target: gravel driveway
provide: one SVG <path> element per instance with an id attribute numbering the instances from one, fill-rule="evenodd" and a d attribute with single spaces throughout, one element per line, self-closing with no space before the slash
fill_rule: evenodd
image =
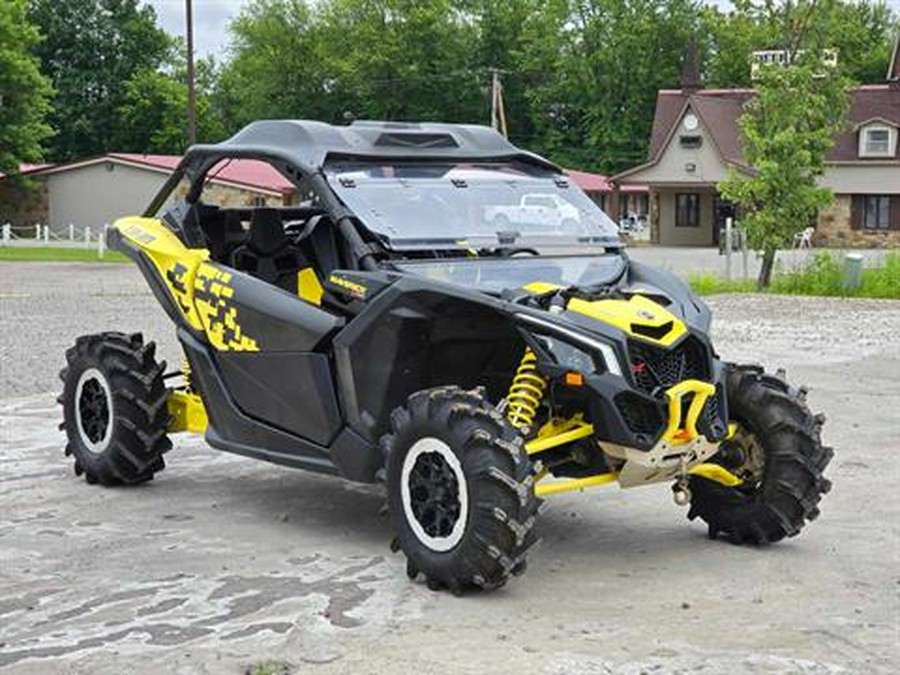
<path id="1" fill-rule="evenodd" d="M 543 545 L 531 555 L 528 573 L 499 592 L 455 598 L 406 581 L 402 556 L 388 553 L 389 530 L 379 490 L 214 452 L 196 438 L 178 437 L 166 471 L 150 484 L 135 489 L 98 489 L 76 480 L 62 454 L 58 407 L 54 403 L 63 351 L 79 333 L 113 329 L 145 331 L 174 364 L 179 358 L 173 330 L 132 267 L 119 265 L 0 264 L 0 671 L 14 673 L 241 673 L 251 664 L 273 658 L 297 673 L 696 673 L 894 673 L 900 653 L 900 474 L 896 458 L 900 440 L 900 302 L 742 296 L 713 297 L 715 343 L 724 357 L 786 367 L 792 380 L 809 384 L 811 406 L 828 414 L 826 441 L 838 449 L 828 473 L 836 486 L 822 503 L 822 515 L 802 536 L 763 550 L 707 541 L 702 525 L 688 523 L 665 485 L 622 491 L 615 487 L 554 498 L 540 523 Z"/>

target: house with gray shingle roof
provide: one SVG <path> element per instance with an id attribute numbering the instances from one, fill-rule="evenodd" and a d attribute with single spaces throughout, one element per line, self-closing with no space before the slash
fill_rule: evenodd
<path id="1" fill-rule="evenodd" d="M 635 183 L 650 185 L 650 219 L 652 241 L 664 245 L 708 246 L 717 244 L 726 217 L 735 211 L 719 197 L 716 187 L 730 169 L 748 173 L 752 171 L 743 157 L 738 121 L 746 103 L 756 95 L 752 89 L 702 90 L 691 58 L 687 60 L 680 90 L 659 90 L 647 162 L 611 178 L 620 189 Z M 814 241 L 831 245 L 864 246 L 900 246 L 900 81 L 900 41 L 898 37 L 885 83 L 862 85 L 852 90 L 846 128 L 838 133 L 826 159 L 827 168 L 821 183 L 833 189 L 835 201 L 818 215 Z"/>

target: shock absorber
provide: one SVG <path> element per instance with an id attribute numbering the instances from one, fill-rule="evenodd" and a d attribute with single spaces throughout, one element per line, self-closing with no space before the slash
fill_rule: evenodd
<path id="1" fill-rule="evenodd" d="M 526 348 L 515 376 L 512 381 L 506 401 L 506 414 L 510 424 L 516 428 L 522 430 L 532 426 L 543 397 L 547 382 L 537 369 L 537 359 L 531 348 Z"/>
<path id="2" fill-rule="evenodd" d="M 192 372 L 190 362 L 186 357 L 182 357 L 181 368 L 181 372 L 184 384 L 185 392 L 188 393 L 193 393 Z"/>

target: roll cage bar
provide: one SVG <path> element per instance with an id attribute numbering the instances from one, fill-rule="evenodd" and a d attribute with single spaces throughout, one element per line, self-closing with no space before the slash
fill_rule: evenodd
<path id="1" fill-rule="evenodd" d="M 344 206 L 330 188 L 322 170 L 310 171 L 297 166 L 286 154 L 229 148 L 228 152 L 189 152 L 183 159 L 166 181 L 143 213 L 143 217 L 156 217 L 168 198 L 185 177 L 191 182 L 184 201 L 190 206 L 198 202 L 210 170 L 221 162 L 236 159 L 258 160 L 270 164 L 297 187 L 309 188 L 321 202 L 324 213 L 328 214 L 336 225 L 345 247 L 348 261 L 352 262 L 357 269 L 370 270 L 377 268 L 376 256 L 388 252 L 376 243 L 366 243 L 354 221 L 355 216 L 351 210 Z M 192 233 L 185 231 L 182 223 L 182 234 L 190 241 L 203 240 Z"/>

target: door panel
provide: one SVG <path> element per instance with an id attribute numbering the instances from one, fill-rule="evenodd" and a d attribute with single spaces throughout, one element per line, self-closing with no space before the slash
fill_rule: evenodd
<path id="1" fill-rule="evenodd" d="M 306 352 L 255 353 L 251 352 L 219 352 L 215 358 L 227 388 L 238 407 L 247 415 L 325 446 L 329 444 L 339 429 L 341 421 L 328 357 L 322 354 Z"/>
<path id="2" fill-rule="evenodd" d="M 216 349 L 220 351 L 277 352 L 286 351 L 310 351 L 343 324 L 343 319 L 317 307 L 273 285 L 222 265 L 202 263 L 197 270 L 194 280 L 194 302 L 207 337 Z"/>

